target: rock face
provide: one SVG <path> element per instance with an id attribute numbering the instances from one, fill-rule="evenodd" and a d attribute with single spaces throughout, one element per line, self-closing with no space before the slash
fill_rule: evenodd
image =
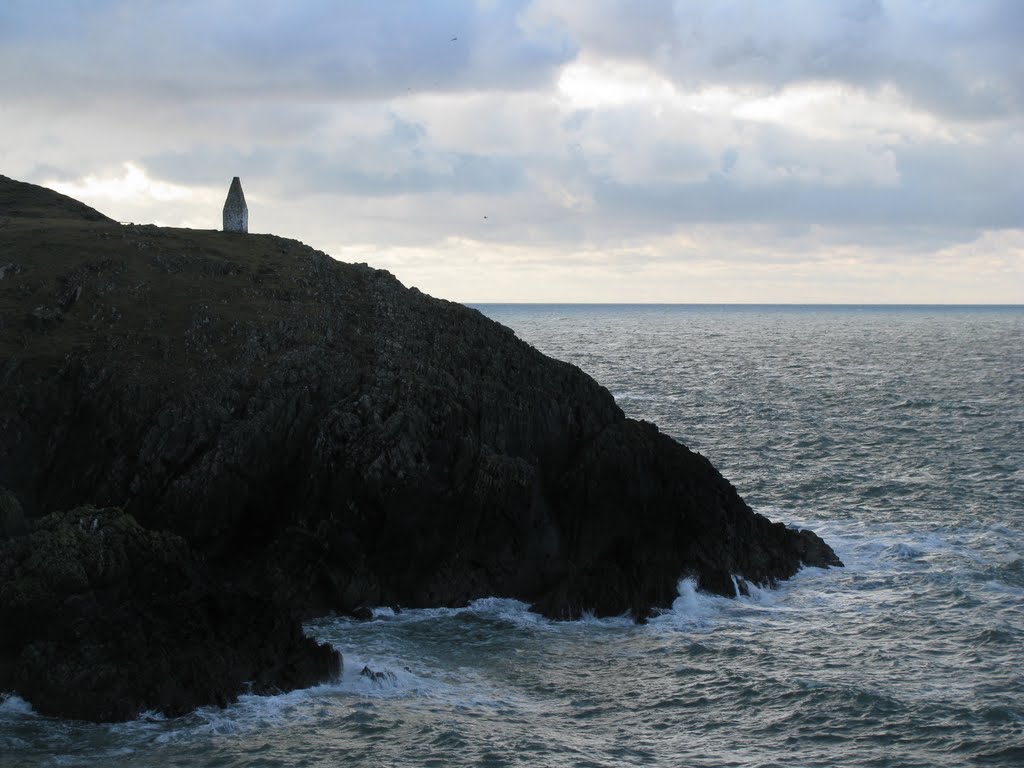
<path id="1" fill-rule="evenodd" d="M 639 619 L 674 600 L 678 578 L 693 574 L 705 590 L 732 596 L 743 580 L 769 585 L 806 565 L 840 565 L 832 550 L 811 532 L 797 532 L 754 513 L 706 459 L 658 432 L 654 425 L 626 419 L 608 392 L 575 367 L 546 357 L 474 310 L 406 289 L 386 271 L 341 263 L 294 241 L 263 235 L 238 239 L 218 233 L 116 225 L 62 214 L 48 224 L 9 216 L 0 236 L 8 266 L 0 294 L 0 483 L 11 491 L 30 520 L 85 504 L 121 507 L 150 531 L 170 531 L 239 584 L 297 608 L 305 615 L 385 604 L 411 606 L 456 605 L 481 596 L 517 596 L 552 618 L 631 613 Z"/>
<path id="2" fill-rule="evenodd" d="M 30 533 L 0 543 L 0 680 L 12 686 L 42 713 L 105 721 L 127 720 L 148 709 L 178 716 L 201 705 L 233 701 L 243 691 L 266 693 L 311 685 L 340 673 L 339 653 L 308 638 L 285 607 L 240 586 L 206 566 L 182 538 L 169 533 L 147 531 L 121 510 L 84 507 L 43 517 Z"/>

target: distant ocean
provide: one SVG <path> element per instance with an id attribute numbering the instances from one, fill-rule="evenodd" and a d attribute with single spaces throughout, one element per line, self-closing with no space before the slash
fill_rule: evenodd
<path id="1" fill-rule="evenodd" d="M 837 570 L 806 569 L 779 589 L 732 600 L 702 595 L 684 580 L 674 607 L 643 627 L 622 619 L 553 623 L 531 614 L 515 600 L 484 600 L 460 610 L 379 611 L 370 623 L 324 617 L 307 628 L 345 653 L 345 674 L 339 683 L 269 698 L 247 697 L 225 710 L 205 709 L 185 718 L 102 726 L 46 720 L 12 696 L 0 703 L 0 765 L 400 766 L 876 766 L 1024 766 L 1024 307 L 579 305 L 479 305 L 479 309 L 549 355 L 575 363 L 611 391 L 627 415 L 656 422 L 663 431 L 710 458 L 754 509 L 774 519 L 818 531 L 848 566 Z"/>

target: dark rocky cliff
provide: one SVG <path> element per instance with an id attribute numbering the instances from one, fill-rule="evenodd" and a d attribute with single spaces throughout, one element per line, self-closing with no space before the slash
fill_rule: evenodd
<path id="1" fill-rule="evenodd" d="M 264 597 L 267 611 L 286 611 L 293 619 L 332 610 L 346 613 L 368 605 L 456 605 L 481 596 L 518 596 L 553 618 L 631 613 L 639 619 L 672 602 L 678 578 L 691 573 L 706 590 L 732 596 L 744 580 L 766 585 L 791 576 L 802 565 L 839 565 L 833 551 L 811 532 L 794 531 L 754 513 L 709 462 L 646 424 L 626 419 L 608 392 L 575 367 L 547 358 L 478 312 L 404 287 L 387 272 L 336 261 L 295 241 L 269 236 L 118 225 L 65 197 L 0 177 L 0 480 L 31 520 L 84 505 L 117 506 L 147 530 L 176 537 L 209 569 L 208 581 Z M 0 642 L 0 690 L 32 638 Z M 18 579 L 14 548 L 24 533 L 0 545 L 0 579 Z"/>

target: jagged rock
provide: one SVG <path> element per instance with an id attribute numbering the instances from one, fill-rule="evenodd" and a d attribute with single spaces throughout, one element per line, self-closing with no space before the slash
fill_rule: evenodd
<path id="1" fill-rule="evenodd" d="M 20 268 L 0 282 L 0 316 L 21 317 L 35 306 L 64 306 L 69 285 L 76 287 L 74 309 L 46 334 L 0 333 L 0 482 L 16 493 L 30 519 L 88 503 L 122 506 L 151 530 L 171 530 L 237 582 L 310 615 L 374 605 L 459 605 L 483 596 L 519 597 L 553 618 L 630 613 L 639 619 L 674 600 L 678 578 L 692 574 L 703 589 L 734 596 L 736 579 L 767 586 L 807 565 L 839 565 L 834 552 L 811 532 L 796 532 L 754 513 L 708 461 L 646 424 L 625 418 L 608 391 L 575 367 L 546 357 L 476 311 L 405 288 L 388 272 L 334 261 L 323 253 L 283 238 L 145 227 L 145 250 L 109 220 L 68 219 L 75 207 L 61 201 L 59 228 L 13 217 L 0 232 L 0 244 Z M 17 197 L 18 183 L 0 178 L 0 202 Z M 36 187 L 30 207 L 36 214 L 46 206 Z"/>
<path id="2" fill-rule="evenodd" d="M 61 311 L 58 308 L 43 306 L 36 307 L 27 314 L 27 321 L 30 328 L 35 331 L 46 331 L 55 327 L 63 318 Z"/>
<path id="3" fill-rule="evenodd" d="M 368 666 L 364 666 L 360 672 L 360 676 L 365 677 L 374 682 L 380 683 L 389 682 L 394 682 L 398 679 L 395 673 L 389 670 L 374 670 Z"/>
<path id="4" fill-rule="evenodd" d="M 29 534 L 0 543 L 0 690 L 15 689 L 43 714 L 103 721 L 130 719 L 149 709 L 176 716 L 201 705 L 229 703 L 244 691 L 267 692 L 307 686 L 340 673 L 340 658 L 334 650 L 305 637 L 298 622 L 284 606 L 225 581 L 207 569 L 183 539 L 170 533 L 145 530 L 122 510 L 83 507 L 39 519 Z"/>
<path id="5" fill-rule="evenodd" d="M 21 506 L 16 497 L 6 489 L 0 486 L 0 540 L 27 532 L 27 521 Z"/>

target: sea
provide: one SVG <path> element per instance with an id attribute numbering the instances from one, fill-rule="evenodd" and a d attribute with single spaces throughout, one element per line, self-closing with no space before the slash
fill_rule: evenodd
<path id="1" fill-rule="evenodd" d="M 226 709 L 208 708 L 174 720 L 151 715 L 120 725 L 98 725 L 43 718 L 14 695 L 0 701 L 0 766 L 600 766 L 801 767 L 1024 766 L 1024 307 L 902 306 L 478 305 L 478 309 L 542 351 L 575 364 L 610 390 L 627 415 L 648 420 L 714 463 L 755 510 L 773 519 L 819 532 L 846 564 L 840 569 L 807 568 L 778 588 L 731 600 L 701 593 L 681 579 L 675 604 L 642 627 L 622 618 L 551 623 L 512 599 L 482 599 L 462 609 L 377 610 L 369 622 L 327 616 L 307 624 L 307 631 L 344 653 L 344 674 L 337 682 L 273 697 L 244 696 Z"/>

